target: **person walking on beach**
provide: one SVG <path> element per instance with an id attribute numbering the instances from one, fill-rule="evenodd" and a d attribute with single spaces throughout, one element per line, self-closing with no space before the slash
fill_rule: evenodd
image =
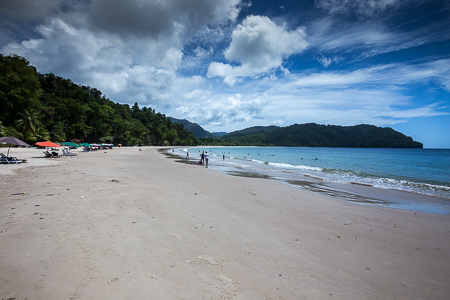
<path id="1" fill-rule="evenodd" d="M 209 156 L 208 152 L 206 152 L 205 155 L 206 168 L 208 168 Z"/>
<path id="2" fill-rule="evenodd" d="M 204 163 L 205 155 L 203 151 L 200 156 L 201 158 L 201 164 L 203 167 Z"/>
<path id="3" fill-rule="evenodd" d="M 186 159 L 189 160 L 189 153 L 187 151 Z"/>

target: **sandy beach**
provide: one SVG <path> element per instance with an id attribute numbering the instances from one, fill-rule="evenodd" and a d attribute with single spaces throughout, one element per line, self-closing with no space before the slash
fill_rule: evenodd
<path id="1" fill-rule="evenodd" d="M 265 179 L 228 176 L 204 167 L 178 163 L 160 153 L 153 147 L 142 147 L 142 152 L 137 148 L 119 148 L 88 153 L 77 152 L 77 157 L 43 158 L 42 149 L 12 149 L 12 156 L 29 160 L 20 165 L 0 165 L 0 299 L 297 299 L 448 299 L 450 292 L 450 216 L 392 209 L 351 203 Z"/>

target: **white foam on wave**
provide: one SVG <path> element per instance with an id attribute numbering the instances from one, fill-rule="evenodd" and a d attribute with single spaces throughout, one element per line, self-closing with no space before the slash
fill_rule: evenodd
<path id="1" fill-rule="evenodd" d="M 337 172 L 333 174 L 328 174 L 324 176 L 325 180 L 342 183 L 348 183 L 372 186 L 376 188 L 397 190 L 416 193 L 433 196 L 439 196 L 447 198 L 450 198 L 450 187 L 445 186 L 435 185 L 424 183 L 420 183 L 390 178 L 374 178 L 364 177 L 353 174 L 347 174 L 343 172 Z"/>
<path id="2" fill-rule="evenodd" d="M 269 162 L 268 165 L 281 168 L 294 169 L 299 170 L 318 171 L 322 171 L 322 168 L 317 167 L 313 167 L 302 165 L 294 165 L 283 163 L 275 163 Z"/>

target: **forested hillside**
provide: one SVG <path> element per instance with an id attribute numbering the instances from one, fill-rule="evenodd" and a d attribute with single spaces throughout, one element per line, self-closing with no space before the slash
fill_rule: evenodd
<path id="1" fill-rule="evenodd" d="M 107 98 L 98 89 L 76 84 L 69 79 L 64 79 L 53 74 L 40 74 L 29 63 L 26 59 L 16 55 L 6 56 L 0 54 L 0 136 L 14 136 L 30 143 L 49 139 L 56 142 L 66 141 L 74 139 L 89 142 L 120 143 L 124 145 L 195 145 L 197 140 L 193 133 L 185 129 L 182 124 L 175 124 L 163 114 L 157 112 L 153 109 L 144 107 L 140 109 L 137 103 L 132 107 L 126 104 L 115 103 Z"/>
<path id="2" fill-rule="evenodd" d="M 177 123 L 182 124 L 186 129 L 190 131 L 198 138 L 206 138 L 213 137 L 215 136 L 211 133 L 205 130 L 199 125 L 183 119 L 184 120 L 173 118 L 174 117 L 169 117 L 173 123 Z"/>
<path id="3" fill-rule="evenodd" d="M 277 146 L 322 147 L 345 147 L 368 148 L 423 148 L 422 143 L 413 141 L 413 139 L 391 128 L 383 128 L 370 125 L 344 126 L 326 125 L 310 124 L 295 124 L 290 126 L 252 134 L 244 135 L 239 135 L 228 134 L 220 139 L 215 140 L 211 139 L 204 141 L 205 144 L 222 145 L 226 146 L 231 145 L 246 146 Z"/>
<path id="4" fill-rule="evenodd" d="M 277 126 L 253 126 L 255 127 L 250 127 L 245 129 L 231 132 L 226 134 L 227 135 L 222 136 L 222 138 L 229 139 L 235 138 L 247 135 L 265 132 L 274 130 L 280 128 Z"/>

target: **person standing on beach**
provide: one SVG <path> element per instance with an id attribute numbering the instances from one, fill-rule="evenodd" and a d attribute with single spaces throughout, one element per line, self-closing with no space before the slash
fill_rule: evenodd
<path id="1" fill-rule="evenodd" d="M 187 151 L 186 159 L 189 160 L 189 153 Z"/>
<path id="2" fill-rule="evenodd" d="M 205 158 L 206 166 L 208 169 L 209 155 L 207 151 L 205 154 Z"/>
<path id="3" fill-rule="evenodd" d="M 201 158 L 201 164 L 203 167 L 204 163 L 204 160 L 205 156 L 203 151 L 200 156 Z"/>

